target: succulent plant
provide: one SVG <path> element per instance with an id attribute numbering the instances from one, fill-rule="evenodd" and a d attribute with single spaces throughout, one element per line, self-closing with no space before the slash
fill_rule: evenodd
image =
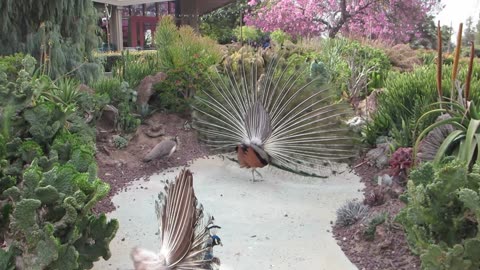
<path id="1" fill-rule="evenodd" d="M 369 207 L 355 200 L 348 201 L 336 211 L 337 217 L 336 224 L 344 227 L 355 224 L 356 222 L 361 220 L 365 218 L 368 213 Z"/>
<path id="2" fill-rule="evenodd" d="M 392 175 L 394 176 L 398 176 L 402 173 L 406 172 L 412 165 L 413 158 L 412 153 L 412 148 L 410 147 L 400 147 L 394 152 L 390 158 L 389 162 L 391 170 Z"/>

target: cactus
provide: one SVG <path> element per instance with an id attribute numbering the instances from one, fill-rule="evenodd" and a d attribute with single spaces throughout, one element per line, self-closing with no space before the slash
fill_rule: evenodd
<path id="1" fill-rule="evenodd" d="M 456 160 L 452 160 L 442 164 L 432 165 L 432 163 L 425 163 L 411 173 L 407 186 L 408 190 L 408 205 L 397 215 L 397 219 L 404 227 L 407 234 L 407 240 L 412 250 L 420 256 L 422 263 L 422 269 L 434 270 L 441 269 L 464 269 L 468 270 L 479 269 L 480 265 L 480 228 L 478 221 L 480 214 L 480 197 L 476 190 L 480 181 L 480 168 L 477 164 L 470 173 L 466 164 Z"/>
<path id="2" fill-rule="evenodd" d="M 377 226 L 381 225 L 382 224 L 386 221 L 388 217 L 388 213 L 384 212 L 376 215 L 367 222 L 367 226 L 363 233 L 364 238 L 368 241 L 373 241 L 375 236 Z"/>
<path id="3" fill-rule="evenodd" d="M 80 119 L 74 110 L 68 112 L 62 109 L 76 104 L 67 104 L 63 107 L 42 97 L 45 86 L 54 83 L 47 77 L 32 79 L 30 70 L 20 70 L 16 82 L 9 82 L 7 86 L 0 81 L 0 98 L 6 94 L 9 99 L 0 99 L 0 108 L 10 102 L 15 114 L 0 115 L 0 243 L 7 242 L 7 252 L 0 248 L 0 270 L 21 269 L 89 269 L 93 267 L 93 262 L 102 257 L 107 260 L 110 256 L 109 244 L 118 229 L 118 221 L 107 219 L 104 214 L 96 216 L 91 211 L 95 204 L 108 194 L 109 186 L 97 177 L 97 167 L 94 156 L 94 133 L 82 132 L 75 122 L 76 128 L 71 128 L 70 119 Z M 26 59 L 25 64 L 31 63 Z"/>

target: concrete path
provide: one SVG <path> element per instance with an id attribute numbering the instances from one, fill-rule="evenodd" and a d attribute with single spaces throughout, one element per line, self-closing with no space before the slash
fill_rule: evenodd
<path id="1" fill-rule="evenodd" d="M 224 247 L 215 247 L 214 251 L 222 263 L 221 269 L 257 270 L 272 269 L 352 270 L 357 269 L 344 255 L 331 233 L 331 222 L 334 222 L 336 209 L 349 199 L 360 197 L 363 186 L 355 175 L 345 166 L 338 168 L 339 173 L 326 179 L 303 177 L 270 167 L 259 170 L 265 181 L 252 183 L 250 170 L 241 169 L 234 162 L 215 157 L 195 161 L 190 168 L 194 175 L 194 184 L 196 195 L 206 211 L 215 217 L 216 224 L 223 228 L 217 233 L 222 239 Z M 150 181 L 137 180 L 128 190 L 114 197 L 113 201 L 119 208 L 108 216 L 120 221 L 120 228 L 115 239 L 111 243 L 112 256 L 110 260 L 97 262 L 94 269 L 98 270 L 133 269 L 129 255 L 132 248 L 137 245 L 157 252 L 159 248 L 158 226 L 154 210 L 154 203 L 159 191 L 163 191 L 165 179 L 174 179 L 180 167 L 151 177 Z"/>

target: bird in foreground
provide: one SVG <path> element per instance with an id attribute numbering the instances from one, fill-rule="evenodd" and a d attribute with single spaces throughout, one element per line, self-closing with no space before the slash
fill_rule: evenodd
<path id="1" fill-rule="evenodd" d="M 221 227 L 213 224 L 214 217 L 204 216 L 203 208 L 201 204 L 197 204 L 197 199 L 194 193 L 192 173 L 188 169 L 183 169 L 173 182 L 167 183 L 165 190 L 166 195 L 159 195 L 159 201 L 156 201 L 156 211 L 159 223 L 161 240 L 159 252 L 154 252 L 137 247 L 133 249 L 131 255 L 134 265 L 135 270 L 171 270 L 176 269 L 180 270 L 195 269 L 218 269 L 220 262 L 218 258 L 213 256 L 213 247 L 217 245 L 222 245 L 220 238 L 216 235 L 216 231 Z"/>
<path id="2" fill-rule="evenodd" d="M 252 169 L 252 175 L 254 182 L 256 169 L 271 165 L 296 173 L 313 176 L 323 176 L 322 165 L 327 161 L 340 161 L 356 156 L 356 141 L 342 122 L 342 118 L 352 112 L 351 108 L 346 104 L 334 101 L 330 91 L 321 85 L 321 77 L 311 79 L 308 64 L 302 68 L 279 57 L 274 57 L 262 74 L 256 74 L 259 69 L 256 65 L 242 64 L 236 71 L 227 67 L 223 70 L 218 70 L 210 79 L 212 87 L 199 93 L 195 106 L 194 121 L 195 127 L 207 144 L 217 150 L 230 151 L 235 150 L 240 167 Z"/>
<path id="3" fill-rule="evenodd" d="M 156 159 L 163 158 L 167 158 L 171 156 L 178 148 L 180 143 L 179 137 L 175 135 L 175 137 L 163 140 L 159 143 L 144 157 L 143 161 L 146 162 Z"/>

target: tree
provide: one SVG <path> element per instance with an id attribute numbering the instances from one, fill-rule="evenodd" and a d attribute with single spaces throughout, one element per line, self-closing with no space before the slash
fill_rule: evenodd
<path id="1" fill-rule="evenodd" d="M 462 44 L 464 46 L 468 46 L 470 43 L 475 41 L 475 31 L 473 27 L 473 18 L 470 16 L 469 16 L 466 21 L 463 35 Z"/>
<path id="2" fill-rule="evenodd" d="M 202 16 L 201 18 L 200 31 L 203 34 L 215 39 L 220 43 L 229 43 L 234 36 L 233 29 L 239 26 L 243 11 L 247 8 L 247 4 L 246 0 L 241 0 L 234 3 L 221 8 Z"/>
<path id="3" fill-rule="evenodd" d="M 479 16 L 476 26 L 476 31 L 475 38 L 476 44 L 480 44 L 480 13 Z"/>
<path id="4" fill-rule="evenodd" d="M 442 43 L 442 47 L 444 52 L 449 52 L 453 51 L 454 47 L 454 45 L 451 41 L 453 33 L 453 28 L 452 26 L 442 25 L 441 27 Z"/>
<path id="5" fill-rule="evenodd" d="M 410 41 L 412 47 L 419 48 L 419 47 L 429 49 L 436 49 L 437 45 L 437 29 L 436 25 L 434 21 L 434 16 L 428 15 L 424 20 L 418 27 L 415 36 L 414 34 Z"/>
<path id="6" fill-rule="evenodd" d="M 42 66 L 44 72 L 55 78 L 69 72 L 74 72 L 77 77 L 84 82 L 92 81 L 99 73 L 100 65 L 94 63 L 93 50 L 97 48 L 99 40 L 97 33 L 98 29 L 97 22 L 97 13 L 91 0 L 71 0 L 57 1 L 45 0 L 27 1 L 1 0 L 0 5 L 0 55 L 7 55 L 19 52 L 28 53 L 35 57 Z"/>
<path id="7" fill-rule="evenodd" d="M 334 37 L 340 32 L 350 34 L 354 33 L 373 38 L 382 38 L 402 42 L 408 41 L 415 32 L 418 25 L 422 23 L 427 15 L 440 8 L 439 0 L 327 0 L 323 1 L 317 0 L 267 0 L 263 1 L 251 0 L 247 3 L 252 8 L 245 18 L 247 24 L 255 25 L 265 31 L 272 31 L 276 29 L 280 29 L 294 36 L 304 36 L 317 35 L 325 33 L 330 37 Z"/>

